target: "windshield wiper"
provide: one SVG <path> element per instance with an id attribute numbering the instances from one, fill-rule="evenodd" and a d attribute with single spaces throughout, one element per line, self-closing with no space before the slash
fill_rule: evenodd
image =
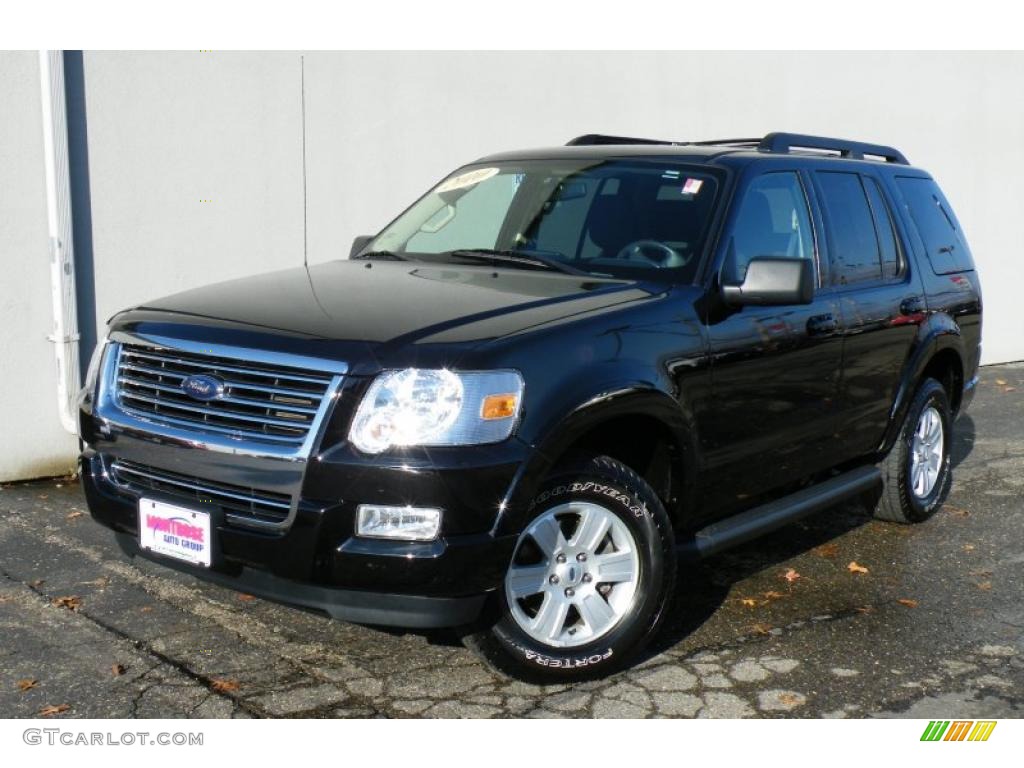
<path id="1" fill-rule="evenodd" d="M 535 254 L 529 254 L 515 251 L 479 248 L 480 249 L 458 249 L 446 252 L 446 255 L 462 258 L 474 258 L 490 262 L 527 268 L 531 266 L 538 266 L 567 274 L 582 276 L 590 276 L 588 273 L 573 267 L 557 259 Z"/>
<path id="2" fill-rule="evenodd" d="M 373 260 L 377 259 L 381 260 L 404 261 L 408 261 L 409 257 L 387 250 L 380 250 L 364 252 L 352 257 L 352 260 Z"/>

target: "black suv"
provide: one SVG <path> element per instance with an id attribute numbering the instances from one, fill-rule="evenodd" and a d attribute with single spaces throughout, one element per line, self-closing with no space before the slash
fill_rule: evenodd
<path id="1" fill-rule="evenodd" d="M 891 147 L 776 132 L 761 139 L 682 143 L 588 135 L 564 147 L 493 155 L 456 170 L 374 237 L 356 239 L 351 258 L 200 288 L 117 314 L 94 358 L 81 402 L 82 478 L 93 518 L 114 530 L 123 549 L 217 583 L 356 622 L 411 627 L 465 626 L 467 641 L 498 669 L 535 680 L 574 679 L 603 674 L 626 663 L 655 631 L 674 583 L 678 557 L 712 554 L 855 495 L 869 498 L 881 519 L 906 523 L 924 520 L 940 505 L 950 485 L 951 423 L 972 397 L 980 355 L 981 297 L 968 245 L 947 200 L 931 177 Z"/>

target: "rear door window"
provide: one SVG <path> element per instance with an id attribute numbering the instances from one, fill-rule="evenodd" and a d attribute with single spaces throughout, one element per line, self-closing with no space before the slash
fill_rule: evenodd
<path id="1" fill-rule="evenodd" d="M 971 255 L 959 224 L 950 206 L 936 183 L 930 178 L 900 176 L 895 180 L 922 241 L 932 268 L 936 274 L 949 274 L 974 269 Z"/>
<path id="2" fill-rule="evenodd" d="M 881 251 L 872 213 L 861 177 L 857 173 L 820 171 L 816 173 L 827 215 L 827 225 L 832 268 L 830 272 L 832 285 L 848 285 L 854 283 L 880 281 L 883 276 Z"/>

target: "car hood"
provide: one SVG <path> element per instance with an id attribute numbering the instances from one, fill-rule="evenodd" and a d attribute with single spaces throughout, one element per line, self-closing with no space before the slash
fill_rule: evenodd
<path id="1" fill-rule="evenodd" d="M 528 270 L 384 261 L 338 261 L 244 278 L 198 288 L 143 304 L 139 309 L 218 320 L 323 339 L 372 343 L 460 343 L 485 341 L 578 314 L 650 298 L 653 292 L 634 282 Z"/>

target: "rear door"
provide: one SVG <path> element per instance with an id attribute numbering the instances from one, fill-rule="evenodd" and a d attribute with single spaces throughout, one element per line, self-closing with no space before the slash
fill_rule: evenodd
<path id="1" fill-rule="evenodd" d="M 843 342 L 843 368 L 838 429 L 848 459 L 872 452 L 882 440 L 903 371 L 913 348 L 919 324 L 925 319 L 926 308 L 921 280 L 911 267 L 889 195 L 880 179 L 871 173 L 819 169 L 813 175 L 825 222 L 830 281 L 841 303 Z"/>
<path id="2" fill-rule="evenodd" d="M 761 173 L 739 194 L 725 231 L 721 269 L 723 282 L 741 282 L 751 257 L 766 256 L 814 260 L 819 285 L 811 305 L 729 307 L 713 300 L 706 319 L 710 350 L 713 403 L 708 421 L 701 431 L 710 482 L 709 507 L 744 506 L 751 497 L 835 464 L 834 425 L 841 363 L 840 306 L 834 290 L 824 281 L 817 252 L 817 240 L 804 180 L 797 171 L 783 170 Z"/>

